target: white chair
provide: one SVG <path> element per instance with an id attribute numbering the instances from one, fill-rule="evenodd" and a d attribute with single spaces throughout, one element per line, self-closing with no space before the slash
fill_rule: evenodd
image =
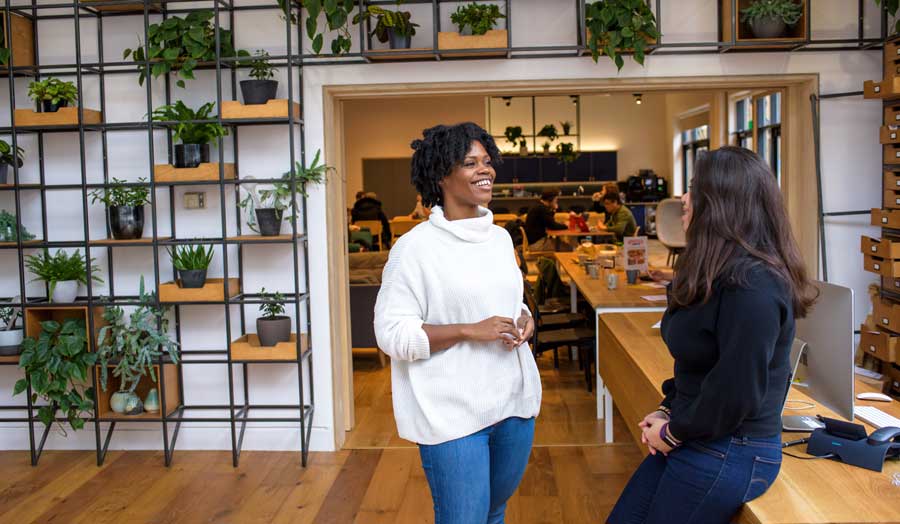
<path id="1" fill-rule="evenodd" d="M 678 256 L 686 246 L 686 239 L 682 224 L 682 203 L 680 199 L 676 198 L 669 198 L 660 202 L 657 208 L 656 217 L 656 231 L 658 239 L 668 250 L 667 265 L 673 266 Z"/>

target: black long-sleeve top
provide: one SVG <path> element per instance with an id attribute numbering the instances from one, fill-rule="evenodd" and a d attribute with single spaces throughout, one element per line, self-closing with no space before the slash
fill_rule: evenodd
<path id="1" fill-rule="evenodd" d="M 542 203 L 539 203 L 528 212 L 524 227 L 528 242 L 533 243 L 547 236 L 546 230 L 563 230 L 568 228 L 568 226 L 555 221 L 553 209 Z"/>
<path id="2" fill-rule="evenodd" d="M 660 331 L 674 359 L 674 378 L 665 381 L 662 386 L 665 397 L 663 404 L 671 410 L 670 432 L 678 439 L 707 441 L 732 435 L 756 438 L 773 436 L 781 433 L 781 414 L 789 373 L 789 355 L 795 332 L 795 323 L 791 298 L 785 283 L 770 270 L 757 266 L 750 271 L 747 284 L 742 287 L 715 282 L 711 298 L 706 303 L 669 309 L 664 315 Z"/>

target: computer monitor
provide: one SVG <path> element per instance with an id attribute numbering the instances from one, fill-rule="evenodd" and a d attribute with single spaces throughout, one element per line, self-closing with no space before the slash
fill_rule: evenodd
<path id="1" fill-rule="evenodd" d="M 793 381 L 797 374 L 801 360 L 808 346 L 805 341 L 795 338 L 793 342 L 790 354 L 790 372 L 786 383 L 782 415 L 782 423 L 784 431 L 809 432 L 825 426 L 815 416 L 805 415 L 785 415 L 786 412 L 793 409 L 787 405 L 788 398 Z"/>
<path id="2" fill-rule="evenodd" d="M 797 372 L 804 376 L 808 389 L 808 395 L 818 403 L 825 406 L 849 421 L 853 421 L 854 389 L 854 293 L 850 288 L 829 283 L 818 281 L 814 283 L 819 291 L 819 298 L 805 319 L 797 319 L 796 330 L 796 337 L 807 343 L 805 365 Z"/>

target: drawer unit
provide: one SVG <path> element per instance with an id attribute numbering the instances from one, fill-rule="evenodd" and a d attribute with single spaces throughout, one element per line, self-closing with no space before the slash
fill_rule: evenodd
<path id="1" fill-rule="evenodd" d="M 900 337 L 889 333 L 869 330 L 864 324 L 861 328 L 860 341 L 860 351 L 873 356 L 881 361 L 890 363 L 897 362 L 896 358 L 897 356 L 896 345 Z"/>
<path id="2" fill-rule="evenodd" d="M 900 261 L 893 261 L 889 259 L 884 259 L 868 255 L 864 255 L 864 270 L 892 279 L 899 276 L 900 276 Z"/>
<path id="3" fill-rule="evenodd" d="M 891 165 L 900 165 L 900 145 L 887 144 L 883 146 L 883 163 Z"/>
<path id="4" fill-rule="evenodd" d="M 880 129 L 880 144 L 900 144 L 900 130 L 894 125 L 889 126 L 882 126 Z"/>
<path id="5" fill-rule="evenodd" d="M 884 171 L 883 183 L 885 190 L 890 189 L 900 190 L 900 171 Z"/>
<path id="6" fill-rule="evenodd" d="M 900 229 L 900 210 L 873 209 L 871 216 L 871 225 L 881 227 L 885 227 L 895 229 Z"/>
<path id="7" fill-rule="evenodd" d="M 900 333 L 900 305 L 886 301 L 875 299 L 873 306 L 873 316 L 877 326 L 883 329 L 896 333 Z"/>
<path id="8" fill-rule="evenodd" d="M 900 190 L 885 190 L 883 194 L 883 208 L 890 209 L 900 209 Z"/>
<path id="9" fill-rule="evenodd" d="M 863 254 L 870 255 L 885 259 L 900 260 L 900 242 L 895 242 L 885 239 L 879 239 L 865 236 L 861 236 L 861 251 Z"/>
<path id="10" fill-rule="evenodd" d="M 883 121 L 884 125 L 900 125 L 900 106 L 896 105 L 892 105 L 884 108 L 884 119 Z"/>

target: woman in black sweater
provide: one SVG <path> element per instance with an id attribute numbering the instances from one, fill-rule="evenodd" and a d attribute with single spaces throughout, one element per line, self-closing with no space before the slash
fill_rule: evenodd
<path id="1" fill-rule="evenodd" d="M 804 316 L 815 300 L 816 291 L 809 280 L 794 239 L 776 180 L 764 161 L 750 150 L 725 146 L 698 158 L 690 194 L 683 197 L 687 247 L 678 260 L 669 293 L 669 304 L 660 331 L 675 361 L 673 378 L 661 385 L 665 396 L 661 406 L 640 423 L 650 453 L 630 480 L 607 521 L 612 524 L 631 523 L 651 524 L 728 523 L 741 505 L 765 493 L 780 471 L 781 409 L 789 373 L 789 354 L 795 331 L 795 318 Z"/>

